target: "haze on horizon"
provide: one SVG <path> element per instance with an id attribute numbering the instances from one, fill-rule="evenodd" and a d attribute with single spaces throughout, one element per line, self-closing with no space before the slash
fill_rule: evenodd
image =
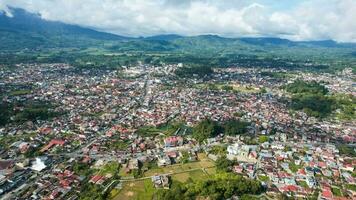
<path id="1" fill-rule="evenodd" d="M 196 35 L 207 34 L 214 34 L 227 37 L 279 37 L 294 40 L 323 40 L 330 39 L 340 42 L 356 42 L 356 0 L 242 0 L 223 0 L 219 1 L 205 0 L 75 0 L 0 0 L 0 10 L 5 12 L 8 16 L 12 16 L 11 8 L 22 8 L 30 12 L 40 14 L 42 18 L 91 28 L 101 31 L 132 37 L 157 35 L 162 34 Z"/>

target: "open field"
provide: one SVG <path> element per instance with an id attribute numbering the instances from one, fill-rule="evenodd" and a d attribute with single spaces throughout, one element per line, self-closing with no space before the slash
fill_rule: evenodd
<path id="1" fill-rule="evenodd" d="M 149 179 L 138 181 L 128 182 L 124 184 L 123 183 L 123 187 L 118 194 L 118 195 L 113 198 L 115 200 L 129 200 L 133 199 L 144 200 L 151 200 L 153 196 L 155 189 L 150 179 Z"/>
<path id="2" fill-rule="evenodd" d="M 196 169 L 203 169 L 203 168 L 207 169 L 212 168 L 214 167 L 214 163 L 208 159 L 206 158 L 205 154 L 199 154 L 198 157 L 199 161 L 195 162 L 188 163 L 184 164 L 176 164 L 164 167 L 159 168 L 151 169 L 144 173 L 144 176 L 150 176 L 158 174 L 175 173 L 177 173 L 189 170 Z"/>
<path id="3" fill-rule="evenodd" d="M 199 161 L 183 164 L 177 164 L 165 167 L 161 167 L 148 170 L 144 173 L 144 177 L 140 180 L 135 180 L 124 182 L 121 190 L 114 189 L 111 193 L 113 197 L 112 199 L 116 200 L 137 199 L 144 200 L 148 199 L 152 199 L 155 189 L 149 177 L 154 175 L 161 174 L 175 173 L 171 175 L 172 181 L 186 182 L 188 179 L 192 179 L 194 181 L 204 180 L 215 173 L 215 168 L 214 163 L 207 158 L 205 154 L 198 154 Z M 125 173 L 121 170 L 120 175 Z"/>

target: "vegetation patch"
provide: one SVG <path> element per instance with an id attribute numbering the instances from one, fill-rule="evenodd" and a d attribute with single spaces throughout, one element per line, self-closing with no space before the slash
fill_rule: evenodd
<path id="1" fill-rule="evenodd" d="M 16 91 L 12 91 L 8 94 L 11 96 L 20 96 L 24 95 L 31 94 L 32 91 L 30 90 L 14 90 Z"/>
<path id="2" fill-rule="evenodd" d="M 253 194 L 259 194 L 263 192 L 263 188 L 260 182 L 253 180 L 243 178 L 234 174 L 219 176 L 218 173 L 215 177 L 183 184 L 178 182 L 173 182 L 170 190 L 159 190 L 156 196 L 158 200 L 162 199 L 169 199 L 173 200 L 188 199 L 207 198 L 208 197 L 212 199 L 226 199 L 230 198 L 234 195 Z"/>
<path id="3" fill-rule="evenodd" d="M 267 182 L 270 180 L 268 176 L 261 175 L 258 177 L 260 181 Z"/>
<path id="4" fill-rule="evenodd" d="M 289 162 L 289 169 L 294 173 L 295 173 L 300 169 L 303 167 L 301 165 L 297 165 L 293 162 Z"/>
<path id="5" fill-rule="evenodd" d="M 348 184 L 346 186 L 347 190 L 348 189 L 356 192 L 356 185 Z"/>
<path id="6" fill-rule="evenodd" d="M 341 190 L 340 189 L 336 187 L 332 187 L 331 189 L 334 196 L 340 196 L 338 197 L 343 196 Z"/>
<path id="7" fill-rule="evenodd" d="M 284 86 L 287 92 L 291 93 L 293 95 L 292 98 L 291 108 L 295 110 L 302 110 L 310 116 L 321 118 L 324 118 L 330 115 L 336 108 L 335 104 L 335 100 L 329 96 L 325 95 L 329 92 L 326 87 L 314 81 L 310 82 L 300 81 L 302 80 L 298 80 L 293 83 Z"/>
<path id="8" fill-rule="evenodd" d="M 193 66 L 189 67 L 186 67 L 178 68 L 175 72 L 176 75 L 180 77 L 192 77 L 190 76 L 194 75 L 198 77 L 203 77 L 209 75 L 210 75 L 214 72 L 211 67 L 203 66 Z"/>
<path id="9" fill-rule="evenodd" d="M 320 94 L 324 95 L 328 93 L 328 89 L 324 86 L 319 83 L 314 81 L 310 82 L 306 82 L 301 80 L 298 80 L 294 82 L 285 86 L 286 91 L 293 94 Z"/>
<path id="10" fill-rule="evenodd" d="M 64 113 L 54 111 L 54 105 L 51 104 L 46 102 L 25 102 L 23 103 L 9 104 L 5 103 L 1 103 L 0 106 L 0 126 L 3 126 L 9 123 L 13 122 L 18 124 L 23 122 L 30 121 L 34 122 L 37 120 L 47 120 L 58 116 Z"/>
<path id="11" fill-rule="evenodd" d="M 343 155 L 349 156 L 352 157 L 356 157 L 356 153 L 353 147 L 346 144 L 342 144 L 344 145 L 338 145 L 337 147 L 338 149 L 340 154 Z"/>
<path id="12" fill-rule="evenodd" d="M 112 199 L 117 200 L 128 200 L 135 199 L 146 200 L 150 200 L 152 199 L 154 195 L 155 189 L 151 181 L 151 179 L 145 179 L 147 180 L 128 182 L 124 183 L 122 188 L 117 196 Z"/>
<path id="13" fill-rule="evenodd" d="M 246 133 L 247 129 L 247 128 L 250 124 L 250 123 L 233 119 L 220 123 L 209 119 L 205 119 L 198 123 L 193 129 L 193 133 L 192 135 L 197 141 L 202 142 L 206 139 L 209 138 L 216 137 L 218 134 L 222 133 L 233 136 L 242 134 Z"/>

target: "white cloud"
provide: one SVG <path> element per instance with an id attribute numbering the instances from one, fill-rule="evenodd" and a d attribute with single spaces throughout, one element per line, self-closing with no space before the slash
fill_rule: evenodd
<path id="1" fill-rule="evenodd" d="M 276 5 L 272 5 L 271 1 L 276 4 L 282 0 L 255 0 L 255 2 L 244 0 L 222 0 L 216 1 L 206 0 L 83 0 L 1 0 L 0 9 L 8 12 L 5 5 L 23 8 L 31 12 L 40 13 L 44 19 L 56 20 L 68 23 L 91 27 L 101 30 L 123 35 L 136 36 L 143 36 L 159 34 L 172 33 L 187 35 L 214 34 L 233 37 L 242 36 L 275 36 L 298 40 L 333 39 L 339 41 L 349 41 L 356 42 L 356 0 L 327 0 L 306 0 L 295 3 L 284 9 L 275 9 Z M 284 2 L 284 7 L 289 4 Z"/>

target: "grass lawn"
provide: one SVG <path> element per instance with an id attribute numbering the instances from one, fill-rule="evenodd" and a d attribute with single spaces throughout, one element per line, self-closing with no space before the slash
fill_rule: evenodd
<path id="1" fill-rule="evenodd" d="M 125 169 L 126 171 L 126 168 L 125 167 L 121 167 L 119 171 L 119 176 L 122 177 L 127 177 L 125 178 L 130 177 L 134 178 L 132 177 L 134 176 L 130 173 L 126 173 Z"/>
<path id="2" fill-rule="evenodd" d="M 172 179 L 181 182 L 185 182 L 190 178 L 194 180 L 194 181 L 198 180 L 202 180 L 215 173 L 215 170 L 214 163 L 207 158 L 205 154 L 201 153 L 202 154 L 198 154 L 199 161 L 195 162 L 188 163 L 182 164 L 177 164 L 169 166 L 159 168 L 151 169 L 144 173 L 144 176 L 150 176 L 158 174 L 171 173 L 177 173 L 177 174 L 172 175 Z M 185 171 L 189 170 L 192 169 L 199 169 L 194 171 L 184 172 L 182 171 Z M 205 172 L 202 170 L 198 170 L 201 169 L 205 167 Z M 178 173 L 182 172 L 184 173 Z"/>
<path id="3" fill-rule="evenodd" d="M 184 183 L 190 178 L 195 181 L 203 180 L 207 178 L 211 175 L 215 174 L 215 167 L 213 162 L 207 158 L 205 154 L 201 153 L 203 154 L 198 154 L 199 161 L 195 162 L 188 163 L 182 164 L 177 164 L 164 167 L 159 167 L 150 169 L 144 173 L 144 177 L 152 176 L 157 174 L 176 173 L 171 176 L 173 181 L 178 181 Z M 112 199 L 116 200 L 137 199 L 141 200 L 152 199 L 155 189 L 150 179 L 144 179 L 146 180 L 124 182 L 122 189 L 118 193 L 115 188 L 111 193 L 111 197 L 116 196 Z M 131 176 L 129 173 L 128 175 L 124 172 L 124 168 L 121 168 L 119 174 L 119 175 L 124 177 Z M 191 169 L 198 169 L 193 171 L 183 172 Z M 205 167 L 205 171 L 201 170 Z"/>
<path id="4" fill-rule="evenodd" d="M 192 169 L 201 168 L 210 168 L 214 167 L 214 163 L 203 156 L 201 157 L 199 157 L 201 155 L 198 155 L 198 156 L 200 160 L 200 161 L 182 164 L 176 164 L 164 167 L 153 169 L 151 169 L 144 173 L 144 176 L 151 176 L 156 174 L 169 173 L 175 173 L 184 171 Z"/>
<path id="5" fill-rule="evenodd" d="M 198 181 L 203 180 L 209 177 L 203 170 L 196 170 L 194 171 L 187 172 L 176 174 L 171 176 L 172 179 L 183 183 L 187 181 L 190 177 L 193 181 Z"/>
<path id="6" fill-rule="evenodd" d="M 211 176 L 212 175 L 216 174 L 216 168 L 215 167 L 213 168 L 208 168 L 204 171 L 208 172 L 206 173 Z"/>
<path id="7" fill-rule="evenodd" d="M 118 172 L 119 172 L 120 166 L 121 165 L 117 162 L 109 162 L 103 166 L 100 170 L 99 174 L 101 175 L 105 175 L 109 174 L 113 175 Z"/>
<path id="8" fill-rule="evenodd" d="M 115 188 L 113 189 L 112 189 L 108 197 L 108 199 L 114 199 L 119 193 L 121 191 Z"/>
<path id="9" fill-rule="evenodd" d="M 117 200 L 130 200 L 134 199 L 145 200 L 151 200 L 154 194 L 155 190 L 155 189 L 150 179 L 146 179 L 148 180 L 130 182 L 124 183 L 123 187 L 119 193 L 112 199 Z"/>
<path id="10" fill-rule="evenodd" d="M 340 189 L 335 187 L 333 187 L 331 188 L 333 195 L 338 196 L 342 196 L 342 194 Z"/>

